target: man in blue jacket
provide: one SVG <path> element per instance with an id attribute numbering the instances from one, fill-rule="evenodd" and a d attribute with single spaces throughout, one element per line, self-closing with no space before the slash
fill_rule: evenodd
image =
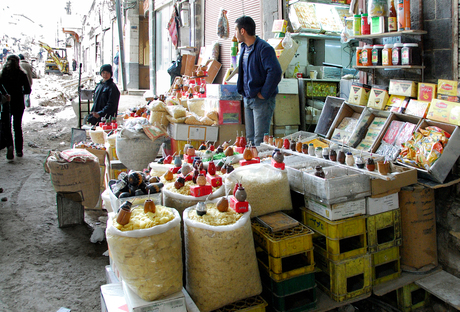
<path id="1" fill-rule="evenodd" d="M 112 76 L 113 75 L 112 68 L 111 64 L 106 64 L 101 66 L 100 73 L 103 79 L 100 82 L 96 87 L 94 94 L 94 102 L 93 106 L 91 110 L 91 114 L 87 121 L 93 125 L 95 125 L 100 122 L 102 117 L 108 118 L 111 117 L 116 117 L 119 103 L 120 93 L 116 85 L 113 81 Z"/>
<path id="2" fill-rule="evenodd" d="M 256 26 L 254 21 L 251 17 L 243 16 L 236 20 L 235 35 L 237 39 L 241 44 L 239 59 L 238 80 L 237 85 L 239 93 L 243 95 L 245 114 L 245 123 L 247 142 L 251 141 L 258 147 L 263 141 L 263 137 L 265 133 L 269 133 L 270 124 L 276 104 L 275 97 L 278 92 L 277 86 L 281 79 L 282 71 L 274 50 L 268 43 L 255 35 Z"/>

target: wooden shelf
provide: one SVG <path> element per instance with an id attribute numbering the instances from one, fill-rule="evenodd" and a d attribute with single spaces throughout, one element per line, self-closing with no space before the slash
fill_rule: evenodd
<path id="1" fill-rule="evenodd" d="M 304 37 L 312 39 L 333 39 L 340 40 L 340 35 L 331 35 L 311 33 L 292 33 L 291 36 L 294 37 Z"/>
<path id="2" fill-rule="evenodd" d="M 396 69 L 423 69 L 426 67 L 422 65 L 396 65 L 394 66 L 353 66 L 353 68 L 361 70 L 372 69 L 385 69 L 389 70 Z"/>
<path id="3" fill-rule="evenodd" d="M 402 272 L 400 277 L 396 279 L 383 283 L 373 287 L 373 293 L 378 296 L 382 296 L 390 292 L 403 287 L 431 275 L 442 271 L 442 268 L 439 266 L 434 269 L 426 273 L 422 274 L 423 273 L 418 273 Z"/>
<path id="4" fill-rule="evenodd" d="M 389 37 L 393 37 L 405 35 L 422 35 L 427 34 L 427 31 L 421 30 L 405 30 L 407 31 L 391 32 L 382 33 L 378 34 L 362 35 L 351 37 L 351 39 L 361 40 L 364 39 L 371 39 Z"/>

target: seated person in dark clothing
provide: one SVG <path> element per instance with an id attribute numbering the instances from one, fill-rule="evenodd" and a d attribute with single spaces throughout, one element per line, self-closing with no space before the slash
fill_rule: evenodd
<path id="1" fill-rule="evenodd" d="M 110 117 L 116 117 L 119 103 L 120 93 L 116 85 L 113 81 L 112 76 L 112 67 L 110 64 L 106 64 L 101 66 L 100 73 L 103 78 L 97 86 L 94 92 L 94 102 L 93 106 L 91 110 L 91 114 L 87 120 L 88 123 L 95 125 L 100 122 L 102 117 L 104 117 L 107 119 Z"/>

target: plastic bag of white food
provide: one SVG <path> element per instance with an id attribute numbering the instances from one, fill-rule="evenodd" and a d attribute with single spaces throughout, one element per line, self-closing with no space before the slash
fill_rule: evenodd
<path id="1" fill-rule="evenodd" d="M 114 227 L 112 220 L 116 215 L 116 213 L 109 213 L 109 217 L 107 222 L 106 237 L 112 259 L 119 270 L 122 278 L 135 293 L 141 298 L 147 301 L 152 301 L 180 291 L 183 286 L 182 274 L 183 270 L 182 255 L 182 245 L 180 229 L 180 223 L 181 219 L 179 214 L 175 209 L 169 208 L 174 214 L 174 219 L 164 224 L 158 225 L 151 228 L 128 231 L 121 231 Z"/>
<path id="2" fill-rule="evenodd" d="M 220 226 L 213 226 L 194 221 L 189 218 L 189 212 L 193 213 L 196 207 L 190 207 L 183 212 L 186 262 L 186 289 L 198 307 L 200 311 L 205 312 L 214 310 L 236 301 L 260 294 L 262 290 L 252 233 L 250 218 L 250 210 L 244 214 L 235 224 Z"/>
<path id="3" fill-rule="evenodd" d="M 266 164 L 252 164 L 248 166 L 239 167 L 226 176 L 225 183 L 226 193 L 232 193 L 234 187 L 237 182 L 242 184 L 247 194 L 247 200 L 252 208 L 251 218 L 282 210 L 292 210 L 290 190 L 287 171 L 274 168 L 273 166 Z"/>
<path id="4" fill-rule="evenodd" d="M 213 193 L 209 195 L 199 197 L 195 197 L 190 195 L 185 195 L 170 191 L 166 185 L 162 190 L 163 196 L 163 202 L 166 207 L 172 207 L 178 210 L 180 214 L 187 208 L 197 204 L 198 202 L 202 202 L 208 199 L 212 199 L 223 196 L 225 188 L 221 187 Z"/>

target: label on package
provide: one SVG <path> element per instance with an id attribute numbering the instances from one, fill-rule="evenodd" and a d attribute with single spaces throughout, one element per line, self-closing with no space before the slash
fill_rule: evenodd
<path id="1" fill-rule="evenodd" d="M 417 95 L 417 83 L 413 81 L 397 80 L 390 80 L 389 89 L 389 94 L 393 95 L 397 95 L 409 97 L 414 97 L 414 99 Z"/>
<path id="2" fill-rule="evenodd" d="M 404 122 L 396 120 L 393 120 L 387 130 L 383 138 L 383 141 L 391 145 L 393 145 L 397 137 L 397 136 L 404 124 Z"/>
<path id="3" fill-rule="evenodd" d="M 413 99 L 411 99 L 408 104 L 405 113 L 411 115 L 416 116 L 421 118 L 425 118 L 430 105 L 430 102 L 426 102 Z"/>
<path id="4" fill-rule="evenodd" d="M 440 100 L 437 99 L 432 101 L 429 109 L 427 114 L 427 118 L 430 119 L 456 125 L 460 125 L 460 104 L 458 103 Z"/>
<path id="5" fill-rule="evenodd" d="M 337 220 L 357 216 L 366 214 L 366 201 L 363 197 L 363 199 L 334 204 L 332 205 L 328 205 L 317 202 L 311 199 L 308 199 L 308 209 L 330 220 Z"/>
<path id="6" fill-rule="evenodd" d="M 437 90 L 437 86 L 436 84 L 424 83 L 419 83 L 418 88 L 418 95 L 417 99 L 421 101 L 425 101 L 430 102 L 431 100 L 436 98 Z"/>
<path id="7" fill-rule="evenodd" d="M 458 83 L 457 81 L 449 80 L 444 80 L 440 79 L 439 78 L 437 87 L 438 87 L 437 93 L 451 96 L 457 96 L 459 95 L 458 88 Z"/>

